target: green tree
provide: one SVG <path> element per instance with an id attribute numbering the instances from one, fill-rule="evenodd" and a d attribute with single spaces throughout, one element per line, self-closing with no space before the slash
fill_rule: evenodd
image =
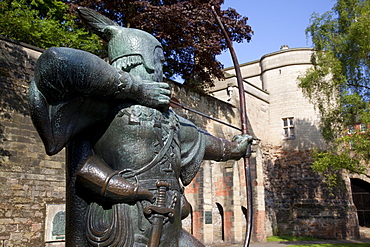
<path id="1" fill-rule="evenodd" d="M 327 151 L 315 151 L 315 161 L 313 166 L 315 170 L 323 173 L 331 184 L 336 185 L 338 171 L 345 169 L 352 173 L 363 174 L 370 177 L 366 172 L 366 168 L 370 160 L 370 132 L 367 127 L 370 123 L 369 103 L 370 71 L 370 0 L 338 0 L 332 10 L 322 15 L 312 14 L 310 25 L 305 32 L 311 36 L 315 51 L 312 57 L 313 67 L 300 77 L 299 85 L 305 94 L 314 104 L 321 115 L 321 129 L 323 136 L 327 143 Z"/>
<path id="2" fill-rule="evenodd" d="M 111 0 L 107 1 L 93 0 L 0 0 L 0 35 L 34 45 L 43 48 L 54 46 L 63 46 L 81 49 L 102 55 L 105 51 L 98 37 L 89 33 L 83 28 L 83 24 L 78 18 L 75 7 L 82 6 L 91 8 L 103 14 L 123 26 L 141 29 L 151 33 L 159 39 L 163 46 L 166 59 L 164 69 L 165 75 L 169 78 L 180 76 L 185 80 L 185 84 L 196 87 L 201 90 L 213 85 L 213 77 L 223 79 L 223 66 L 215 57 L 227 48 L 227 44 L 210 10 L 213 4 L 219 13 L 223 22 L 228 30 L 232 41 L 239 42 L 251 40 L 252 31 L 250 26 L 246 24 L 248 19 L 238 14 L 235 9 L 220 10 L 223 0 Z"/>
<path id="3" fill-rule="evenodd" d="M 54 46 L 58 46 L 71 47 L 86 50 L 98 54 L 104 50 L 98 37 L 92 34 L 87 30 L 83 28 L 81 23 L 76 22 L 77 15 L 69 12 L 69 7 L 64 2 L 55 0 L 0 0 L 0 35 L 16 40 L 24 42 L 42 48 L 48 48 Z"/>
<path id="4" fill-rule="evenodd" d="M 227 44 L 211 11 L 212 4 L 219 14 L 230 35 L 231 40 L 237 42 L 250 41 L 252 32 L 251 27 L 247 25 L 248 18 L 240 16 L 235 9 L 220 10 L 223 0 L 124 0 L 126 1 L 116 0 L 103 1 L 99 0 L 71 0 L 72 4 L 91 8 L 115 21 L 121 25 L 127 27 L 137 28 L 149 32 L 159 39 L 163 46 L 166 59 L 165 68 L 165 75 L 169 78 L 176 76 L 180 76 L 185 80 L 185 84 L 189 85 L 202 89 L 213 85 L 213 77 L 223 78 L 223 66 L 216 58 L 223 50 L 227 49 Z"/>

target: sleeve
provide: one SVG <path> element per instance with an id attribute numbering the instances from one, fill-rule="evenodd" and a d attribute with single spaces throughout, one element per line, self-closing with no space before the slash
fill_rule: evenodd
<path id="1" fill-rule="evenodd" d="M 67 101 L 77 96 L 93 96 L 110 100 L 119 99 L 124 99 L 128 97 L 132 83 L 130 75 L 126 72 L 118 70 L 97 56 L 87 52 L 70 48 L 58 47 L 53 47 L 44 52 L 36 62 L 34 80 L 38 89 L 44 96 L 49 104 L 57 104 L 64 101 Z"/>
<path id="2" fill-rule="evenodd" d="M 183 118 L 178 116 L 179 120 L 180 128 L 181 156 L 182 166 L 180 176 L 182 182 L 185 186 L 189 184 L 196 175 L 198 171 L 204 156 L 205 150 L 205 135 L 209 134 L 200 129 L 191 122 Z"/>
<path id="3" fill-rule="evenodd" d="M 127 73 L 117 70 L 98 57 L 90 53 L 69 48 L 50 48 L 43 53 L 38 60 L 35 67 L 35 74 L 30 86 L 29 94 L 30 116 L 44 144 L 47 154 L 52 155 L 57 153 L 62 150 L 71 138 L 80 132 L 102 121 L 106 121 L 112 107 L 113 103 L 126 98 L 130 89 L 130 77 Z"/>

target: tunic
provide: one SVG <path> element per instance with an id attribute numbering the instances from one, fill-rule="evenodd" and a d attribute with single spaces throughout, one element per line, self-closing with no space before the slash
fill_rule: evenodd
<path id="1" fill-rule="evenodd" d="M 167 181 L 170 185 L 166 192 L 166 207 L 174 209 L 175 213 L 173 217 L 165 217 L 160 246 L 178 246 L 179 236 L 181 232 L 181 224 L 183 185 L 188 185 L 197 173 L 204 154 L 204 133 L 189 121 L 176 115 L 171 111 L 165 112 L 139 105 L 123 105 L 104 134 L 98 141 L 94 147 L 94 153 L 102 158 L 112 169 L 122 171 L 121 176 L 133 183 L 137 183 L 141 186 L 149 190 L 156 196 L 157 192 L 156 181 Z M 117 204 L 105 209 L 94 202 L 90 206 L 87 226 L 89 243 L 93 246 L 145 246 L 150 235 L 152 215 L 144 213 L 144 209 L 151 203 L 144 201 L 139 201 L 134 204 Z M 100 231 L 100 234 L 93 234 Z M 109 216 L 107 221 L 107 213 Z"/>

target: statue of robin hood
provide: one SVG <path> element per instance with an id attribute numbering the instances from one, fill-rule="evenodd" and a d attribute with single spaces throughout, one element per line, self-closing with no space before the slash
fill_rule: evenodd
<path id="1" fill-rule="evenodd" d="M 177 115 L 169 109 L 170 92 L 168 84 L 163 82 L 162 68 L 164 57 L 161 44 L 151 35 L 140 30 L 121 27 L 109 19 L 89 9 L 79 8 L 80 14 L 93 29 L 97 33 L 108 42 L 109 64 L 95 55 L 83 51 L 67 48 L 50 48 L 41 55 L 36 64 L 34 77 L 30 87 L 30 111 L 33 122 L 44 144 L 47 154 L 54 155 L 66 147 L 66 184 L 67 188 L 66 207 L 66 246 L 161 246 L 165 247 L 186 246 L 203 246 L 199 241 L 182 229 L 181 222 L 189 213 L 189 206 L 184 196 L 184 186 L 188 185 L 196 175 L 202 160 L 219 160 L 238 159 L 244 155 L 252 137 L 246 135 L 236 136 L 231 142 L 217 138 L 196 127 L 193 123 Z"/>

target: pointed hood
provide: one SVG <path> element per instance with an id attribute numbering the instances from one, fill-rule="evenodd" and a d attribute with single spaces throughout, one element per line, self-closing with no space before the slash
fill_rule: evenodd
<path id="1" fill-rule="evenodd" d="M 109 62 L 112 63 L 116 60 L 123 57 L 133 55 L 139 55 L 143 58 L 144 64 L 146 68 L 154 71 L 155 69 L 153 62 L 153 57 L 155 48 L 158 47 L 162 48 L 161 44 L 155 37 L 148 33 L 144 31 L 136 29 L 130 28 L 126 28 L 118 26 L 107 26 L 104 31 L 106 37 L 108 41 L 108 50 Z"/>

